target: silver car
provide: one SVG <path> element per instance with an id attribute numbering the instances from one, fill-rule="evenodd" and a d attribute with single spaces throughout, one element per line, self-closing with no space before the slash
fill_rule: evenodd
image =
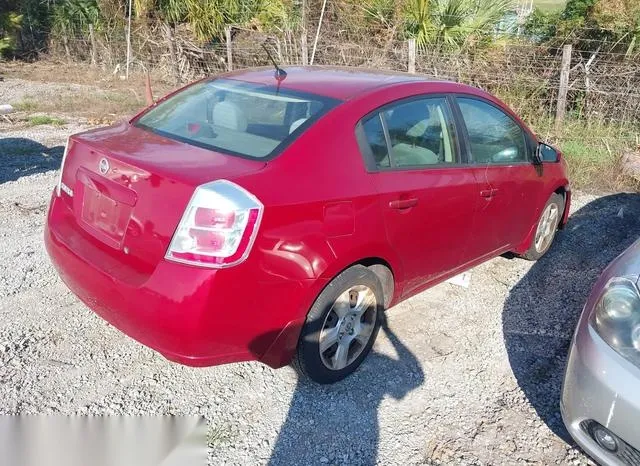
<path id="1" fill-rule="evenodd" d="M 640 266 L 640 239 L 607 266 L 594 286 L 582 313 L 572 342 L 563 385 L 561 405 L 562 416 L 569 433 L 582 448 L 601 464 L 640 466 L 640 294 L 639 288 Z"/>

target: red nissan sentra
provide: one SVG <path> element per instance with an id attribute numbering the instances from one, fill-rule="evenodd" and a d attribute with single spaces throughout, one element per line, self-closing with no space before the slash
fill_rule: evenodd
<path id="1" fill-rule="evenodd" d="M 532 261 L 543 256 L 567 218 L 571 198 L 566 164 L 559 152 L 541 143 L 513 112 L 491 95 L 469 86 L 408 75 L 335 68 L 293 67 L 274 75 L 273 69 L 247 70 L 197 82 L 164 98 L 128 122 L 70 136 L 63 159 L 59 183 L 52 195 L 45 235 L 46 248 L 63 280 L 83 302 L 115 327 L 174 361 L 195 367 L 257 359 L 275 368 L 291 363 L 305 375 L 320 383 L 332 383 L 352 373 L 369 353 L 378 332 L 384 310 L 433 285 L 500 254 L 513 253 Z"/>

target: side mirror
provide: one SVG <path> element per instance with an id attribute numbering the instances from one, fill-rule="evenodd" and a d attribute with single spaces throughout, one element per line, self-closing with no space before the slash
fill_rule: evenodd
<path id="1" fill-rule="evenodd" d="M 541 142 L 538 146 L 535 157 L 537 160 L 533 161 L 538 163 L 547 162 L 558 162 L 560 155 L 556 149 L 549 145 Z"/>

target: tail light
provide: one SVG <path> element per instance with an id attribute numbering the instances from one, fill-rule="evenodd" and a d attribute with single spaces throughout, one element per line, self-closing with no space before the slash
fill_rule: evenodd
<path id="1" fill-rule="evenodd" d="M 236 184 L 226 180 L 219 180 L 197 187 L 184 213 L 170 244 L 165 257 L 169 260 L 199 266 L 214 268 L 229 267 L 243 262 L 248 256 L 258 231 L 264 208 L 262 204 L 255 196 Z"/>
<path id="2" fill-rule="evenodd" d="M 58 182 L 57 187 L 57 194 L 58 198 L 61 194 L 62 184 L 62 176 L 66 159 L 68 152 L 70 144 L 70 139 L 67 139 L 61 163 Z"/>

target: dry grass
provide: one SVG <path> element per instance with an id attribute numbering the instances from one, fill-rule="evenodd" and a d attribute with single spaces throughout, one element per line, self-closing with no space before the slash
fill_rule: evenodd
<path id="1" fill-rule="evenodd" d="M 100 68 L 93 68 L 85 65 L 61 63 L 54 61 L 40 61 L 35 63 L 7 63 L 2 72 L 7 77 L 45 83 L 75 84 L 80 85 L 44 98 L 37 95 L 26 95 L 23 100 L 14 104 L 17 110 L 32 113 L 53 113 L 86 118 L 99 122 L 107 122 L 136 113 L 146 106 L 145 97 L 145 75 L 131 75 L 129 80 L 123 80 L 118 76 Z M 151 80 L 154 97 L 158 98 L 170 91 L 171 87 L 162 79 L 152 76 Z"/>
<path id="2" fill-rule="evenodd" d="M 120 73 L 114 74 L 112 70 L 108 70 L 101 67 L 93 67 L 80 63 L 67 63 L 49 59 L 31 63 L 21 62 L 9 62 L 3 64 L 3 76 L 24 79 L 37 82 L 75 84 L 95 86 L 103 90 L 128 91 L 144 96 L 145 78 L 143 74 L 131 74 L 128 80 L 120 79 Z M 163 77 L 152 72 L 151 77 L 154 96 L 163 95 L 173 87 Z"/>
<path id="3" fill-rule="evenodd" d="M 46 99 L 40 99 L 36 96 L 29 95 L 15 105 L 18 110 L 30 112 L 63 114 L 75 117 L 82 117 L 92 120 L 111 120 L 135 113 L 145 107 L 144 99 L 138 94 L 113 91 L 100 91 L 88 89 L 79 91 L 72 91 L 55 95 Z"/>

